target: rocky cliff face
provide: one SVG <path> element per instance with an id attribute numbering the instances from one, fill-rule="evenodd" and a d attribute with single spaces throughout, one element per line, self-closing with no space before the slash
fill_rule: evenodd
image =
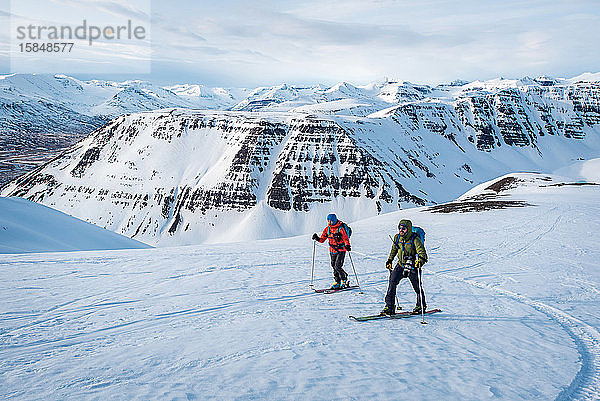
<path id="1" fill-rule="evenodd" d="M 559 86 L 498 81 L 427 89 L 410 85 L 382 85 L 361 91 L 362 103 L 368 90 L 412 99 L 365 116 L 340 115 L 340 111 L 307 114 L 295 111 L 272 111 L 267 107 L 258 111 L 195 111 L 173 109 L 120 116 L 48 164 L 10 184 L 2 194 L 25 197 L 150 244 L 178 244 L 264 238 L 303 233 L 321 227 L 323 215 L 333 211 L 349 221 L 413 205 L 433 204 L 453 199 L 475 184 L 513 170 L 553 170 L 578 158 L 596 157 L 600 148 L 600 86 L 594 81 Z M 277 110 L 291 102 L 290 109 L 297 110 L 299 99 L 279 93 Z M 322 103 L 339 102 L 338 94 L 353 92 L 347 84 Z M 382 104 L 379 97 L 369 107 Z"/>
<path id="2" fill-rule="evenodd" d="M 600 97 L 600 86 L 596 83 L 581 83 L 567 87 L 550 87 L 533 85 L 529 86 L 502 89 L 492 93 L 483 92 L 458 96 L 456 103 L 457 113 L 463 125 L 472 129 L 475 134 L 469 138 L 481 150 L 490 150 L 503 144 L 535 147 L 539 138 L 548 135 L 556 135 L 570 138 L 583 139 L 586 134 L 586 127 L 598 126 L 600 113 L 599 103 Z"/>
<path id="3" fill-rule="evenodd" d="M 247 113 L 215 113 L 174 111 L 145 113 L 118 118 L 47 166 L 16 181 L 6 192 L 13 196 L 21 196 L 59 208 L 130 236 L 151 242 L 155 236 L 184 234 L 192 225 L 207 224 L 205 220 L 215 220 L 221 214 L 240 215 L 262 204 L 276 212 L 310 212 L 314 204 L 327 204 L 334 200 L 369 201 L 373 213 L 396 209 L 404 204 L 424 204 L 428 201 L 422 193 L 412 194 L 403 187 L 401 176 L 376 154 L 359 143 L 356 132 L 335 121 L 317 118 L 301 118 L 287 114 L 257 116 Z M 402 163 L 413 163 L 408 157 Z"/>

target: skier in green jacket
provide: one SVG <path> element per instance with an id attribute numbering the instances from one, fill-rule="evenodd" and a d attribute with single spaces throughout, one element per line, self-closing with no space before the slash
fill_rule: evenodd
<path id="1" fill-rule="evenodd" d="M 425 248 L 418 234 L 412 232 L 412 222 L 409 220 L 401 220 L 398 225 L 399 233 L 395 235 L 390 253 L 386 263 L 386 267 L 390 272 L 388 289 L 385 298 L 386 307 L 382 310 L 381 315 L 391 315 L 395 314 L 395 307 L 396 289 L 401 279 L 407 277 L 410 281 L 417 296 L 416 305 L 412 313 L 419 313 L 426 310 L 425 294 L 422 288 L 420 277 L 420 270 L 427 261 L 427 256 Z M 393 265 L 394 259 L 397 255 L 398 261 L 394 267 Z"/>

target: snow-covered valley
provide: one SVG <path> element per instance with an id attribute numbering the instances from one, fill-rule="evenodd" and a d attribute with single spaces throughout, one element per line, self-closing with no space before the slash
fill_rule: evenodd
<path id="1" fill-rule="evenodd" d="M 578 182 L 557 176 L 520 173 L 478 186 L 461 198 L 461 202 L 489 202 L 490 208 L 522 201 L 517 207 L 465 212 L 438 213 L 427 207 L 393 212 L 352 223 L 352 258 L 362 289 L 327 295 L 316 294 L 310 289 L 312 246 L 309 236 L 237 243 L 152 249 L 16 255 L 0 255 L 0 396 L 4 399 L 178 399 L 467 400 L 596 400 L 600 398 L 600 297 L 599 241 L 600 187 L 597 182 Z M 391 245 L 387 235 L 395 233 L 399 219 L 408 218 L 426 230 L 430 262 L 425 265 L 423 278 L 429 308 L 440 308 L 444 312 L 426 317 L 427 325 L 419 324 L 420 318 L 357 323 L 349 320 L 348 315 L 372 314 L 382 309 L 388 274 L 383 266 Z M 316 246 L 315 287 L 330 286 L 331 276 L 326 246 Z M 405 309 L 414 306 L 414 293 L 405 279 L 399 286 L 400 303 Z M 351 261 L 347 258 L 345 267 L 355 282 Z M 589 171 L 597 172 L 597 162 L 585 162 Z"/>

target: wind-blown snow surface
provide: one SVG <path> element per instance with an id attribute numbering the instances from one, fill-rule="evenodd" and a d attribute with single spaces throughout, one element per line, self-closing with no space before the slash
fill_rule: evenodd
<path id="1" fill-rule="evenodd" d="M 0 396 L 4 399 L 163 399 L 484 400 L 591 400 L 600 398 L 600 297 L 599 243 L 600 187 L 596 185 L 563 185 L 569 180 L 533 174 L 517 174 L 507 186 L 496 185 L 498 201 L 525 201 L 531 206 L 466 213 L 435 214 L 423 208 L 396 212 L 353 223 L 353 259 L 362 289 L 323 296 L 310 291 L 312 245 L 308 236 L 233 244 L 138 250 L 32 255 L 0 255 Z M 443 313 L 427 317 L 427 325 L 419 324 L 421 317 L 360 323 L 351 321 L 346 316 L 374 313 L 381 309 L 388 276 L 383 266 L 390 247 L 389 234 L 393 234 L 400 218 L 409 218 L 427 231 L 426 244 L 430 257 L 423 276 L 429 307 L 443 308 Z M 315 287 L 331 284 L 326 246 L 316 248 Z M 399 286 L 400 304 L 407 308 L 414 304 L 414 294 L 405 280 Z M 348 258 L 346 268 L 355 277 Z"/>
<path id="2" fill-rule="evenodd" d="M 0 254 L 7 253 L 21 253 L 95 250 L 151 248 L 148 245 L 75 218 L 53 209 L 21 198 L 12 198 L 0 197 Z"/>
<path id="3" fill-rule="evenodd" d="M 587 160 L 576 163 L 555 171 L 555 174 L 560 175 L 571 177 L 576 180 L 589 181 L 596 182 L 600 182 L 600 157 L 595 159 Z"/>

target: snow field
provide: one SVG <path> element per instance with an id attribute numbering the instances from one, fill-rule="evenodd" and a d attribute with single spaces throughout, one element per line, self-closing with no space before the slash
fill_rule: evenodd
<path id="1" fill-rule="evenodd" d="M 353 259 L 364 295 L 357 290 L 326 295 L 310 291 L 312 245 L 309 236 L 242 243 L 154 249 L 0 256 L 0 395 L 5 399 L 299 399 L 345 400 L 350 399 L 497 400 L 599 399 L 598 314 L 600 281 L 598 239 L 599 188 L 595 185 L 515 189 L 507 199 L 522 199 L 535 206 L 470 213 L 434 214 L 421 208 L 392 213 L 353 223 Z M 428 325 L 419 325 L 420 317 L 359 323 L 350 321 L 346 316 L 377 313 L 382 307 L 388 277 L 383 265 L 391 248 L 387 234 L 393 234 L 400 218 L 409 218 L 427 231 L 426 245 L 431 258 L 422 275 L 429 306 L 444 312 L 426 317 Z M 326 245 L 316 248 L 315 287 L 320 289 L 332 283 Z M 406 279 L 399 285 L 400 304 L 406 308 L 414 306 L 415 295 Z M 349 257 L 344 265 L 355 283 Z"/>

